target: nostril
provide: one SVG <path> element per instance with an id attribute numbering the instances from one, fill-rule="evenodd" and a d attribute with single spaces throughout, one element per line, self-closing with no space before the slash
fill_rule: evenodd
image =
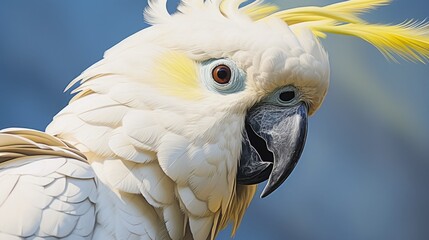
<path id="1" fill-rule="evenodd" d="M 279 95 L 279 99 L 284 102 L 288 102 L 294 99 L 295 97 L 295 92 L 293 91 L 286 91 L 284 92 L 283 92 Z"/>

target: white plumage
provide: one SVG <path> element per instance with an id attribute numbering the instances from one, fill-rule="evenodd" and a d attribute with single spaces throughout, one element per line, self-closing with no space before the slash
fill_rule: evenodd
<path id="1" fill-rule="evenodd" d="M 83 156 L 71 147 L 57 139 L 43 133 L 24 129 L 7 129 L 0 132 L 2 153 L 0 157 L 0 181 L 1 185 L 0 192 L 0 227 L 1 239 L 38 238 L 45 238 L 51 236 L 69 239 L 86 239 L 92 235 L 95 223 L 96 182 L 95 175 Z"/>
<path id="2" fill-rule="evenodd" d="M 360 12 L 385 4 L 387 0 L 354 0 L 321 8 L 301 8 L 278 12 L 276 7 L 257 1 L 240 8 L 241 0 L 223 0 L 217 1 L 183 0 L 176 14 L 170 15 L 166 9 L 164 0 L 153 0 L 145 12 L 146 20 L 155 25 L 133 35 L 106 52 L 103 59 L 86 70 L 69 85 L 81 84 L 73 91 L 75 95 L 68 106 L 57 114 L 45 133 L 23 129 L 7 129 L 0 132 L 0 239 L 40 238 L 91 239 L 212 239 L 231 221 L 235 232 L 255 192 L 255 183 L 268 179 L 270 192 L 281 184 L 293 168 L 302 150 L 306 132 L 306 118 L 319 108 L 327 92 L 330 71 L 328 58 L 317 37 L 329 32 L 358 36 L 374 44 L 385 54 L 395 52 L 404 58 L 420 60 L 429 57 L 426 25 L 371 26 L 357 17 Z M 242 156 L 263 158 L 259 146 L 250 140 L 247 131 L 252 131 L 265 141 L 265 146 L 274 156 L 272 160 L 263 159 L 271 172 L 246 185 L 238 184 L 240 174 L 248 175 L 238 170 L 247 168 Z M 260 125 L 251 125 L 247 117 L 265 104 L 273 115 L 284 110 L 280 124 L 274 123 L 268 130 L 283 126 L 279 132 L 257 132 L 267 126 L 272 119 L 271 115 L 255 115 L 256 122 L 263 120 Z M 280 170 L 276 169 L 279 155 L 287 160 Z M 245 124 L 250 124 L 252 130 L 246 129 Z M 375 28 L 380 36 L 372 34 Z"/>

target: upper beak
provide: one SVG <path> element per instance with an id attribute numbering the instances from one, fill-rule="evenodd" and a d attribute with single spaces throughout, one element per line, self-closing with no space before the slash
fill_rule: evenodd
<path id="1" fill-rule="evenodd" d="M 307 108 L 306 104 L 302 102 L 294 106 L 289 107 L 272 105 L 267 103 L 256 106 L 250 109 L 246 117 L 246 127 L 243 135 L 242 152 L 237 173 L 237 182 L 240 184 L 256 184 L 269 179 L 260 197 L 266 197 L 280 186 L 291 173 L 300 157 L 305 144 L 307 129 Z"/>

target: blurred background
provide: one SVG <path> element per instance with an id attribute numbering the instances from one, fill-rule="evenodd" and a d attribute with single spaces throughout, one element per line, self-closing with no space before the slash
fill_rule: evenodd
<path id="1" fill-rule="evenodd" d="M 409 63 L 402 61 L 398 64 L 387 61 L 376 49 L 363 41 L 347 37 L 329 35 L 323 43 L 330 55 L 332 73 L 330 90 L 322 108 L 310 120 L 307 144 L 299 164 L 284 185 L 266 199 L 255 197 L 234 239 L 336 240 L 349 239 L 429 239 L 429 69 L 427 65 Z M 116 0 L 32 1 L 0 1 L 0 128 L 13 127 L 24 127 L 43 130 L 57 112 L 66 105 L 71 96 L 63 91 L 68 82 L 93 63 L 102 58 L 103 52 L 121 40 L 147 26 L 143 20 L 142 12 L 147 2 L 142 0 Z M 379 23 L 399 23 L 406 19 L 424 19 L 429 16 L 429 2 L 425 0 L 396 0 L 391 5 L 365 15 L 369 21 Z M 276 3 L 284 7 L 330 4 L 335 1 L 288 0 Z M 229 239 L 229 231 L 223 231 L 218 239 Z"/>

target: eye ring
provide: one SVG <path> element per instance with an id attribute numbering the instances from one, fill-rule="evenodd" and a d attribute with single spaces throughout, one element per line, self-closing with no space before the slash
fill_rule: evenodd
<path id="1" fill-rule="evenodd" d="M 237 65 L 233 60 L 226 58 L 221 58 L 219 59 L 209 59 L 205 61 L 201 62 L 200 73 L 200 78 L 204 86 L 210 91 L 223 95 L 236 93 L 244 90 L 246 85 L 246 73 L 241 69 Z"/>
<path id="2" fill-rule="evenodd" d="M 221 85 L 227 84 L 230 82 L 231 78 L 232 75 L 231 70 L 228 66 L 224 64 L 221 64 L 217 66 L 212 70 L 212 74 L 213 80 L 219 84 L 223 84 Z"/>

